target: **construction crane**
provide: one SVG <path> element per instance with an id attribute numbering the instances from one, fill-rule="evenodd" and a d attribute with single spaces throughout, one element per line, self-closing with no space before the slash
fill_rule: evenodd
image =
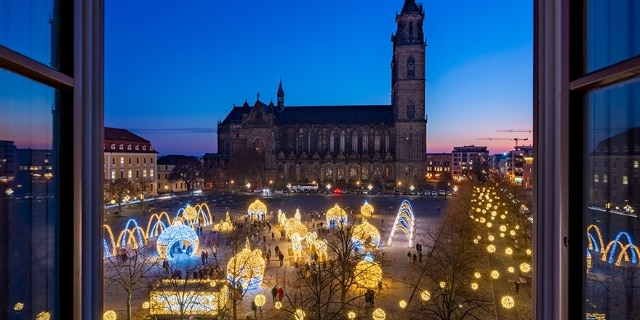
<path id="1" fill-rule="evenodd" d="M 530 129 L 506 129 L 504 130 L 498 130 L 495 132 L 525 132 L 532 133 L 532 130 Z"/>
<path id="2" fill-rule="evenodd" d="M 518 141 L 526 141 L 529 139 L 527 138 L 515 138 L 497 137 L 491 137 L 487 138 L 478 138 L 478 140 L 513 140 L 515 141 L 515 145 L 517 148 L 518 144 Z"/>

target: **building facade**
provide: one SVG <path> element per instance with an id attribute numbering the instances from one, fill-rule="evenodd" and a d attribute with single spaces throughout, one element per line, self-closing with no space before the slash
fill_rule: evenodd
<path id="1" fill-rule="evenodd" d="M 480 146 L 470 145 L 468 146 L 454 147 L 452 153 L 452 176 L 454 180 L 465 180 L 470 179 L 473 175 L 474 170 L 481 170 L 486 167 L 488 171 L 488 166 L 489 152 L 486 146 Z"/>
<path id="2" fill-rule="evenodd" d="M 150 141 L 143 138 L 125 129 L 104 127 L 104 176 L 107 181 L 124 178 L 127 179 L 140 189 L 142 197 L 157 194 L 156 182 L 157 164 L 157 151 L 155 151 Z"/>
<path id="3" fill-rule="evenodd" d="M 421 4 L 416 4 L 414 0 L 407 0 L 396 17 L 397 27 L 396 33 L 392 35 L 393 51 L 391 66 L 391 105 L 299 106 L 285 106 L 284 91 L 281 80 L 277 93 L 277 104 L 261 102 L 258 96 L 253 106 L 246 102 L 241 106 L 234 106 L 225 119 L 218 123 L 218 153 L 228 158 L 227 164 L 228 178 L 242 184 L 249 183 L 256 187 L 271 185 L 279 189 L 290 183 L 305 183 L 309 182 L 343 184 L 347 187 L 359 184 L 373 184 L 378 188 L 392 188 L 398 185 L 421 186 L 425 181 L 426 131 L 425 98 L 425 43 L 423 29 L 424 12 Z"/>
<path id="4" fill-rule="evenodd" d="M 426 157 L 426 179 L 431 181 L 435 181 L 447 176 L 452 179 L 452 162 L 453 158 L 451 153 L 428 153 Z"/>
<path id="5" fill-rule="evenodd" d="M 186 158 L 189 156 L 181 155 L 168 155 L 157 158 L 157 190 L 158 194 L 170 194 L 188 192 L 187 185 L 184 180 L 171 180 L 171 174 L 178 163 L 180 159 Z M 204 189 L 204 177 L 197 177 L 191 184 L 192 190 Z"/>

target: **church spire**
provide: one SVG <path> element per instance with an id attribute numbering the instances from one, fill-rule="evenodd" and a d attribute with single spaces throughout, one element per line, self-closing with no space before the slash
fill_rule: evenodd
<path id="1" fill-rule="evenodd" d="M 416 4 L 415 0 L 405 0 L 402 10 L 401 14 L 408 13 L 422 13 L 422 5 L 420 4 L 421 5 Z"/>
<path id="2" fill-rule="evenodd" d="M 284 92 L 282 84 L 282 80 L 280 77 L 279 89 L 278 87 L 277 96 L 277 105 L 279 110 L 280 110 L 281 112 L 284 107 Z"/>

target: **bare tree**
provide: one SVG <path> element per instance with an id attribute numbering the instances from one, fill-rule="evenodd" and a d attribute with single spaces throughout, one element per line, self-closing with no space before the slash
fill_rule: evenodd
<path id="1" fill-rule="evenodd" d="M 158 273 L 160 262 L 157 258 L 148 257 L 144 252 L 148 247 L 142 246 L 134 249 L 122 249 L 119 254 L 105 260 L 104 277 L 106 283 L 106 287 L 115 286 L 123 289 L 126 293 L 127 319 L 132 320 L 132 296 L 137 292 L 143 290 L 150 290 L 149 285 L 153 285 L 161 275 Z"/>
<path id="2" fill-rule="evenodd" d="M 467 318 L 478 319 L 484 319 L 490 314 L 494 303 L 489 297 L 484 297 L 479 293 L 473 290 L 471 284 L 477 281 L 474 277 L 474 272 L 480 269 L 486 259 L 486 253 L 473 240 L 477 234 L 473 221 L 468 217 L 471 210 L 469 186 L 463 186 L 459 192 L 458 201 L 450 203 L 444 211 L 444 219 L 437 231 L 427 233 L 427 257 L 425 263 L 420 265 L 421 271 L 417 279 L 411 283 L 414 289 L 409 299 L 407 309 L 410 315 L 417 319 L 429 318 L 447 320 Z M 422 292 L 428 292 L 429 301 L 422 301 Z"/>
<path id="3" fill-rule="evenodd" d="M 190 156 L 186 156 L 178 159 L 175 166 L 169 176 L 169 181 L 183 181 L 185 184 L 188 192 L 192 192 L 193 184 L 196 179 L 203 176 L 202 169 L 202 165 L 197 157 Z"/>
<path id="4" fill-rule="evenodd" d="M 119 179 L 111 180 L 109 179 L 105 181 L 104 186 L 104 193 L 105 203 L 110 203 L 112 199 L 118 206 L 118 213 L 120 213 L 122 204 L 128 195 L 136 193 L 136 186 L 132 182 L 125 178 L 117 178 Z"/>
<path id="5" fill-rule="evenodd" d="M 227 168 L 228 173 L 230 178 L 239 181 L 247 182 L 254 181 L 262 181 L 262 177 L 264 176 L 264 149 L 257 150 L 250 148 L 243 148 L 245 149 L 235 150 Z"/>

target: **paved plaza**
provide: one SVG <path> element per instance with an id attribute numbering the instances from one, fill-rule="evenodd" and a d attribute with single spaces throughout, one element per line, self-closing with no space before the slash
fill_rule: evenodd
<path id="1" fill-rule="evenodd" d="M 323 220 L 325 211 L 337 204 L 349 213 L 353 210 L 354 216 L 349 215 L 350 225 L 355 218 L 357 223 L 361 221 L 360 208 L 365 200 L 375 207 L 374 215 L 368 221 L 379 230 L 381 236 L 379 249 L 383 254 L 383 261 L 379 261 L 383 270 L 382 288 L 375 293 L 375 307 L 367 307 L 363 298 L 360 309 L 355 310 L 357 319 L 372 319 L 371 314 L 374 308 L 384 309 L 388 319 L 399 319 L 408 318 L 407 312 L 416 304 L 423 303 L 412 285 L 416 282 L 421 269 L 419 265 L 406 256 L 408 252 L 415 253 L 415 246 L 410 247 L 405 235 L 400 232 L 396 232 L 391 245 L 387 245 L 391 229 L 401 204 L 405 199 L 411 204 L 415 217 L 415 243 L 422 243 L 426 247 L 427 232 L 432 231 L 439 223 L 441 218 L 440 211 L 450 201 L 456 201 L 455 197 L 447 199 L 428 196 L 378 195 L 301 195 L 282 195 L 261 200 L 267 203 L 267 218 L 274 227 L 277 223 L 277 211 L 282 210 L 290 219 L 299 208 L 302 220 L 309 230 L 318 227 L 316 214 L 320 214 Z M 267 301 L 260 312 L 255 313 L 258 318 L 271 319 L 292 319 L 293 315 L 284 310 L 274 309 L 270 291 L 274 285 L 283 286 L 286 293 L 290 280 L 295 279 L 297 270 L 293 259 L 291 242 L 280 238 L 278 229 L 273 227 L 276 240 L 272 240 L 271 233 L 265 228 L 258 236 L 251 241 L 251 250 L 279 246 L 286 256 L 284 266 L 280 266 L 276 255 L 272 256 L 266 268 L 260 289 L 250 290 L 238 304 L 238 319 L 255 318 L 251 306 L 255 295 L 261 293 L 267 297 Z M 531 319 L 531 288 L 529 283 L 520 285 L 518 291 L 510 278 L 504 277 L 491 283 L 492 293 L 498 305 L 500 296 L 508 294 L 514 297 L 516 307 L 508 310 L 495 305 L 495 319 Z M 194 205 L 199 201 L 207 202 L 216 222 L 223 218 L 227 209 L 234 221 L 243 222 L 246 215 L 248 204 L 258 198 L 255 194 L 235 195 L 218 194 L 214 196 L 197 198 L 184 198 L 180 201 L 174 201 L 174 206 L 183 206 L 187 203 Z M 118 319 L 124 319 L 126 302 L 123 291 L 105 292 L 105 310 L 115 310 L 118 314 Z M 209 225 L 203 229 L 203 237 L 216 236 L 219 247 L 218 265 L 225 270 L 229 257 L 224 256 L 226 243 L 225 238 L 230 235 L 224 232 L 214 233 Z M 132 218 L 146 222 L 145 214 L 135 207 L 125 209 L 119 217 L 105 219 L 115 231 L 118 225 Z M 148 300 L 148 291 L 142 290 L 134 293 L 132 307 L 142 313 L 142 303 Z M 504 258 L 496 258 L 487 260 L 487 270 L 506 266 Z M 199 251 L 210 249 L 201 244 L 197 252 L 183 263 L 194 265 L 201 263 Z M 308 251 L 303 250 L 302 260 L 309 261 Z M 401 299 L 409 304 L 404 308 L 400 306 Z M 149 254 L 156 254 L 153 244 Z M 210 256 L 208 264 L 213 265 L 214 261 Z"/>

